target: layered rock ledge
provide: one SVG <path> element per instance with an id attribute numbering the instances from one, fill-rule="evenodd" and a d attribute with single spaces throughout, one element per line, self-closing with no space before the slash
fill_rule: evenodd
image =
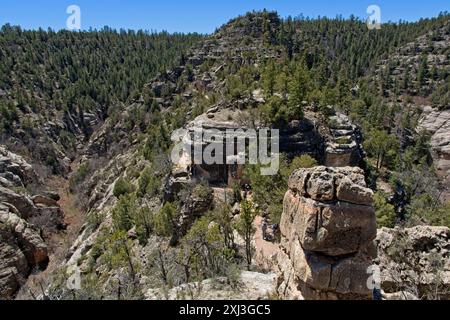
<path id="1" fill-rule="evenodd" d="M 44 239 L 53 233 L 65 228 L 64 214 L 58 203 L 60 199 L 58 193 L 41 190 L 39 194 L 32 195 L 27 187 L 33 185 L 42 189 L 42 182 L 33 168 L 24 158 L 8 150 L 4 146 L 0 146 L 0 299 L 12 299 L 18 290 L 25 282 L 27 278 L 32 271 L 45 269 L 49 260 L 48 249 Z"/>
<path id="2" fill-rule="evenodd" d="M 284 199 L 284 207 L 280 225 L 281 237 L 280 251 L 278 255 L 278 267 L 280 271 L 278 282 L 278 294 L 285 299 L 371 299 L 372 292 L 367 283 L 369 276 L 368 271 L 376 254 L 374 243 L 377 231 L 376 227 L 375 212 L 372 206 L 373 192 L 366 186 L 362 169 L 351 167 L 335 168 L 318 167 L 310 169 L 301 169 L 293 173 L 289 180 L 289 188 Z"/>

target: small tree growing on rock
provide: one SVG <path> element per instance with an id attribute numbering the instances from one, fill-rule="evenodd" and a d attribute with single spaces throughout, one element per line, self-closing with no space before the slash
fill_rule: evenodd
<path id="1" fill-rule="evenodd" d="M 241 205 L 241 214 L 236 224 L 236 229 L 243 238 L 245 242 L 246 259 L 247 263 L 247 269 L 250 270 L 254 249 L 251 243 L 254 234 L 256 230 L 253 225 L 255 219 L 257 214 L 257 210 L 256 210 L 251 202 L 244 200 Z"/>

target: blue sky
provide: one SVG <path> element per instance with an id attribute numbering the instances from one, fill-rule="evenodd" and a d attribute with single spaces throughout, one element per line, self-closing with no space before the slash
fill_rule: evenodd
<path id="1" fill-rule="evenodd" d="M 278 11 L 281 16 L 296 16 L 302 13 L 306 16 L 315 17 L 319 15 L 333 17 L 340 14 L 346 17 L 352 14 L 363 18 L 367 17 L 366 9 L 369 5 L 376 4 L 381 8 L 382 22 L 403 20 L 414 21 L 424 17 L 436 16 L 440 11 L 450 11 L 450 0 L 394 0 L 287 0 L 194 0 L 190 1 L 172 0 L 126 0 L 69 0 L 0 0 L 0 25 L 7 23 L 20 26 L 26 29 L 46 28 L 61 29 L 66 27 L 66 21 L 69 15 L 65 12 L 68 6 L 74 4 L 81 8 L 81 17 L 82 29 L 99 28 L 107 25 L 113 28 L 140 29 L 175 32 L 191 32 L 210 33 L 231 18 L 252 10 L 260 10 L 265 8 Z"/>

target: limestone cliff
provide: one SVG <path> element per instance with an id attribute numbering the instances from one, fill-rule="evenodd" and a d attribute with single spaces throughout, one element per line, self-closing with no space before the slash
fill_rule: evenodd
<path id="1" fill-rule="evenodd" d="M 59 196 L 55 193 L 42 191 L 32 196 L 31 192 L 26 189 L 32 185 L 42 187 L 42 183 L 31 165 L 23 158 L 0 145 L 0 299 L 10 299 L 25 282 L 32 270 L 36 268 L 41 270 L 46 268 L 49 258 L 47 246 L 43 238 L 48 237 L 52 233 L 62 229 L 65 227 L 63 214 L 58 205 Z"/>

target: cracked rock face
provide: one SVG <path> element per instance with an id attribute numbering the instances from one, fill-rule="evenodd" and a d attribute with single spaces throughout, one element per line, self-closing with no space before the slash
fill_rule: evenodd
<path id="1" fill-rule="evenodd" d="M 46 245 L 36 229 L 15 214 L 10 212 L 8 207 L 4 205 L 0 205 L 0 299 L 7 299 L 12 298 L 15 293 L 20 287 L 29 274 L 31 269 L 37 266 L 45 268 L 48 262 L 48 254 Z"/>
<path id="2" fill-rule="evenodd" d="M 400 229 L 381 228 L 378 232 L 376 241 L 378 245 L 378 263 L 380 268 L 381 286 L 387 299 L 450 299 L 450 229 L 446 227 L 418 226 L 412 228 Z"/>
<path id="3" fill-rule="evenodd" d="M 293 173 L 289 180 L 289 189 L 285 195 L 283 212 L 280 225 L 282 239 L 278 256 L 278 265 L 280 272 L 278 292 L 283 299 L 370 299 L 372 293 L 367 285 L 368 271 L 376 252 L 373 241 L 376 236 L 376 225 L 375 214 L 372 204 L 373 192 L 365 186 L 363 170 L 352 167 L 334 168 L 322 167 L 302 169 Z"/>
<path id="4" fill-rule="evenodd" d="M 338 113 L 337 115 L 329 118 L 330 135 L 326 144 L 325 159 L 325 166 L 334 167 L 357 166 L 361 160 L 360 140 L 361 140 L 360 134 L 357 126 L 353 125 L 350 120 L 346 115 Z"/>
<path id="5" fill-rule="evenodd" d="M 433 157 L 438 176 L 440 177 L 443 185 L 446 186 L 450 185 L 450 110 L 442 110 L 442 111 L 428 107 L 424 107 L 424 115 L 419 124 L 419 130 L 424 130 L 430 134 L 431 134 L 431 144 Z M 450 190 L 449 187 L 443 195 L 444 200 L 450 200 Z"/>
<path id="6" fill-rule="evenodd" d="M 41 269 L 46 268 L 48 261 L 48 250 L 41 234 L 64 228 L 64 215 L 58 204 L 59 196 L 53 192 L 44 192 L 38 195 L 31 196 L 26 188 L 29 184 L 34 183 L 41 185 L 39 178 L 30 164 L 20 156 L 9 151 L 4 147 L 0 145 L 0 299 L 11 299 L 26 280 L 31 271 L 36 267 Z"/>

